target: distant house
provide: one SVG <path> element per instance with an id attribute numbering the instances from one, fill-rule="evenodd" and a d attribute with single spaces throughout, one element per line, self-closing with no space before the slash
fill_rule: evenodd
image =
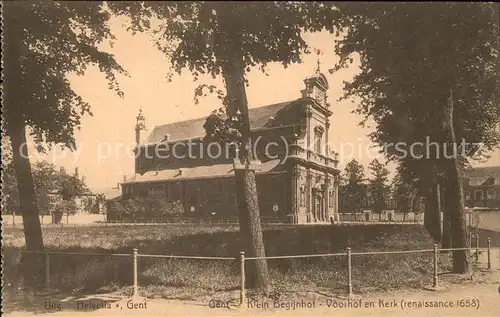
<path id="1" fill-rule="evenodd" d="M 466 206 L 471 207 L 475 207 L 500 208 L 500 166 L 493 166 L 489 167 L 478 167 L 465 170 L 464 175 L 464 198 Z"/>
<path id="2" fill-rule="evenodd" d="M 84 192 L 76 193 L 74 199 L 76 206 L 76 214 L 95 212 L 95 208 L 97 199 L 96 194 L 95 194 L 87 190 Z M 49 191 L 49 196 L 51 196 L 54 202 L 62 201 L 63 197 L 63 188 L 58 184 L 54 184 L 50 193 Z M 78 179 L 80 178 L 77 167 L 75 169 L 73 176 Z M 65 169 L 61 166 L 60 173 L 62 175 L 68 175 Z M 81 177 L 82 181 L 85 178 Z"/>
<path id="3" fill-rule="evenodd" d="M 105 201 L 105 204 L 101 211 L 107 214 L 108 214 L 111 209 L 111 205 L 113 202 L 120 201 L 122 198 L 122 192 L 119 184 L 117 187 L 110 188 L 105 190 L 101 193 L 104 197 Z"/>

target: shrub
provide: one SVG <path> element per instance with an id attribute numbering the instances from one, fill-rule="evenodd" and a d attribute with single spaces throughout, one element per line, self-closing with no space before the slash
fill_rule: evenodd
<path id="1" fill-rule="evenodd" d="M 134 198 L 121 201 L 112 202 L 110 203 L 111 209 L 108 213 L 110 219 L 118 218 L 119 219 L 130 219 L 135 221 L 138 218 L 160 219 L 164 219 L 168 217 L 179 217 L 184 213 L 184 209 L 180 201 L 168 201 L 163 194 L 156 192 L 150 194 L 146 197 L 134 197 Z"/>

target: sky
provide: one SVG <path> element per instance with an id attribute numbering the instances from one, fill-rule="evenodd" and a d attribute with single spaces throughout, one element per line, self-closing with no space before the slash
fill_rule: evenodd
<path id="1" fill-rule="evenodd" d="M 156 125 L 202 117 L 206 117 L 213 110 L 221 106 L 216 96 L 206 96 L 196 105 L 194 101 L 194 89 L 201 84 L 214 84 L 223 89 L 222 80 L 202 77 L 196 82 L 188 71 L 174 76 L 172 82 L 168 82 L 166 77 L 170 64 L 168 58 L 155 47 L 149 34 L 132 34 L 127 32 L 122 18 L 114 18 L 111 23 L 112 31 L 117 37 L 112 48 L 104 46 L 128 72 L 130 77 L 118 75 L 117 79 L 124 94 L 123 98 L 118 97 L 112 90 L 108 90 L 108 84 L 103 74 L 95 67 L 91 67 L 82 76 L 72 75 L 68 76 L 72 87 L 91 107 L 93 116 L 85 116 L 82 120 L 81 129 L 75 133 L 77 150 L 73 152 L 56 147 L 45 155 L 39 154 L 30 145 L 31 161 L 46 160 L 63 167 L 70 172 L 78 167 L 80 175 L 84 175 L 89 187 L 97 192 L 114 187 L 123 179 L 123 174 L 130 178 L 134 173 L 134 162 L 132 150 L 135 142 L 135 124 L 138 111 L 142 108 L 146 121 L 147 130 L 141 133 L 146 137 Z M 332 74 L 327 71 L 339 60 L 334 53 L 334 36 L 326 32 L 305 34 L 305 41 L 313 47 L 321 50 L 321 55 L 313 54 L 304 56 L 301 64 L 294 64 L 285 69 L 281 64 L 275 63 L 268 65 L 268 77 L 257 69 L 251 70 L 247 75 L 250 85 L 247 89 L 247 95 L 250 108 L 297 99 L 304 86 L 303 80 L 314 73 L 319 59 L 321 70 L 328 80 L 330 88 L 327 93 L 333 114 L 330 119 L 329 141 L 337 152 L 341 152 L 339 168 L 343 168 L 344 164 L 354 158 L 366 166 L 375 157 L 384 160 L 367 136 L 373 129 L 373 124 L 366 127 L 358 126 L 363 117 L 352 112 L 357 106 L 356 100 L 337 101 L 342 96 L 343 82 L 351 80 L 359 70 L 356 61 L 351 67 Z M 481 165 L 500 165 L 500 152 L 493 155 L 492 160 Z M 349 148 L 358 149 L 353 154 Z M 388 166 L 393 171 L 394 165 Z"/>

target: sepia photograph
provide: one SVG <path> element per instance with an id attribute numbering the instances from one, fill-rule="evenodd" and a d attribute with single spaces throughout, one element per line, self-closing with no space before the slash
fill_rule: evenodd
<path id="1" fill-rule="evenodd" d="M 2 1 L 1 201 L 2 313 L 6 316 L 380 316 L 500 316 L 500 142 L 500 4 L 493 2 L 186 1 L 26 1 Z"/>

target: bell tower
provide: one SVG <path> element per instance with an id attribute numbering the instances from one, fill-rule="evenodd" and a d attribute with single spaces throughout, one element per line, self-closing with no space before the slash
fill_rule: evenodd
<path id="1" fill-rule="evenodd" d="M 304 81 L 305 85 L 305 89 L 301 90 L 302 98 L 309 98 L 314 100 L 318 104 L 324 108 L 328 110 L 330 106 L 327 101 L 327 97 L 326 93 L 329 88 L 328 82 L 324 74 L 321 73 L 320 68 L 320 63 L 318 59 L 317 63 L 317 67 L 313 76 L 307 77 Z"/>
<path id="2" fill-rule="evenodd" d="M 136 118 L 136 124 L 135 128 L 136 136 L 136 145 L 139 145 L 141 140 L 141 135 L 140 135 L 142 130 L 146 130 L 145 118 L 142 112 L 142 108 L 140 108 L 139 111 L 139 113 Z"/>

